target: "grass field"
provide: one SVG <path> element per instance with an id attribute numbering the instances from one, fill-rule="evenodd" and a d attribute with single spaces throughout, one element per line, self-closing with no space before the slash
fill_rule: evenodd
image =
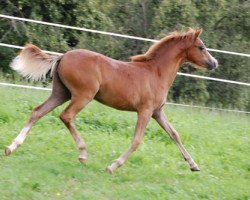
<path id="1" fill-rule="evenodd" d="M 250 161 L 249 156 L 250 142 L 250 115 L 194 109 L 170 106 L 166 107 L 166 112 L 174 126 L 180 133 L 184 144 L 201 169 L 201 172 L 191 172 L 183 159 L 174 143 L 170 140 L 152 119 L 148 127 L 144 141 L 138 150 L 129 159 L 124 166 L 111 175 L 105 172 L 105 168 L 124 151 L 129 147 L 133 134 L 136 117 L 135 113 L 122 112 L 103 106 L 95 102 L 89 104 L 87 108 L 79 114 L 76 120 L 78 129 L 86 140 L 89 159 L 87 165 L 83 165 L 78 162 L 78 153 L 72 138 L 58 117 L 65 105 L 58 108 L 39 121 L 33 128 L 23 145 L 9 157 L 3 155 L 5 146 L 10 144 L 23 126 L 30 114 L 33 107 L 43 102 L 50 93 L 46 91 L 38 91 L 5 87 L 0 87 L 0 152 L 0 200 L 61 199 L 93 199 L 102 200 L 129 199 L 133 200 L 142 199 L 174 199 L 181 200 L 196 199 L 245 200 L 250 199 Z"/>

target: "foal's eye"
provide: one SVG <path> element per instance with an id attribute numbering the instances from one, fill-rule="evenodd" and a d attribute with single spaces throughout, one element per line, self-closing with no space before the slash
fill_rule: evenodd
<path id="1" fill-rule="evenodd" d="M 200 46 L 198 47 L 200 51 L 204 51 L 206 49 L 204 47 Z"/>

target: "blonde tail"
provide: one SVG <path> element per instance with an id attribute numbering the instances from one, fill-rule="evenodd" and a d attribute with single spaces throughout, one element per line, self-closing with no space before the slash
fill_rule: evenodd
<path id="1" fill-rule="evenodd" d="M 46 78 L 46 74 L 51 70 L 51 77 L 58 60 L 60 60 L 61 56 L 51 56 L 42 52 L 41 49 L 36 46 L 32 44 L 27 44 L 17 57 L 15 58 L 14 59 L 10 65 L 11 68 L 21 74 L 22 76 L 32 80 L 35 81 L 41 80 Z"/>

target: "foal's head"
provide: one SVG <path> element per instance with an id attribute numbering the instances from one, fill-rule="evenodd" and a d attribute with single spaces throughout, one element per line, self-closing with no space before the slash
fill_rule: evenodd
<path id="1" fill-rule="evenodd" d="M 186 44 L 188 45 L 186 49 L 186 61 L 191 63 L 194 64 L 195 67 L 200 68 L 206 68 L 210 70 L 217 68 L 218 64 L 217 60 L 207 51 L 206 47 L 202 41 L 199 37 L 202 32 L 202 30 L 200 29 L 198 30 L 190 29 L 188 35 L 187 33 L 188 38 L 188 42 Z"/>
<path id="2" fill-rule="evenodd" d="M 139 62 L 143 62 L 161 58 L 164 57 L 170 53 L 169 51 L 174 51 L 181 55 L 184 61 L 190 62 L 196 67 L 201 68 L 214 69 L 219 65 L 216 59 L 210 55 L 206 48 L 204 44 L 199 37 L 202 31 L 201 29 L 191 29 L 191 27 L 188 31 L 184 32 L 172 32 L 167 36 L 163 38 L 158 42 L 151 46 L 145 54 L 133 56 L 131 57 L 132 61 Z M 173 44 L 177 48 L 173 48 Z"/>

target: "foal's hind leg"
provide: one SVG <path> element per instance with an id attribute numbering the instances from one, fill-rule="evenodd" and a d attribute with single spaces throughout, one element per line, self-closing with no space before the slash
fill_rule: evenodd
<path id="1" fill-rule="evenodd" d="M 187 151 L 182 143 L 178 133 L 173 127 L 167 119 L 162 109 L 161 110 L 155 113 L 154 113 L 153 117 L 159 124 L 169 135 L 176 143 L 182 154 L 184 158 L 188 163 L 192 171 L 200 171 L 199 167 L 198 166 L 194 161 L 190 155 Z"/>
<path id="2" fill-rule="evenodd" d="M 14 140 L 10 146 L 6 147 L 5 152 L 6 155 L 10 155 L 15 149 L 23 143 L 27 135 L 34 123 L 38 121 L 38 120 L 56 107 L 67 101 L 70 98 L 62 97 L 64 98 L 59 98 L 55 96 L 51 95 L 44 103 L 34 109 L 30 118 L 24 127 L 19 134 Z"/>
<path id="3" fill-rule="evenodd" d="M 86 106 L 94 97 L 96 93 L 95 91 L 84 91 L 83 93 L 75 95 L 72 96 L 71 102 L 65 110 L 64 110 L 60 116 L 60 118 L 64 123 L 69 130 L 75 142 L 80 153 L 79 157 L 79 161 L 84 164 L 87 160 L 87 156 L 86 145 L 84 141 L 81 137 L 76 128 L 74 122 L 74 118 L 78 112 Z"/>
<path id="4" fill-rule="evenodd" d="M 42 104 L 34 109 L 30 118 L 24 127 L 19 134 L 14 140 L 11 145 L 5 148 L 5 155 L 9 155 L 23 143 L 27 135 L 34 123 L 38 121 L 38 120 L 56 107 L 62 104 L 68 100 L 70 99 L 70 93 L 66 87 L 62 84 L 57 74 L 54 75 L 53 84 L 53 90 L 51 96 Z"/>

